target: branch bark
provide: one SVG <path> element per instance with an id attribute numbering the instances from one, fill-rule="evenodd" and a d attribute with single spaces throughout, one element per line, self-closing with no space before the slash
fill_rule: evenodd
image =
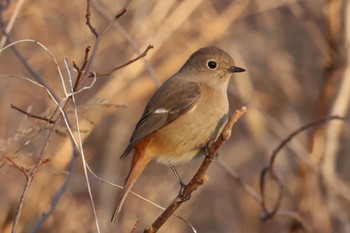
<path id="1" fill-rule="evenodd" d="M 232 114 L 230 118 L 219 137 L 213 144 L 208 147 L 208 154 L 205 158 L 200 167 L 194 176 L 186 186 L 185 184 L 183 191 L 181 195 L 179 194 L 165 210 L 152 224 L 146 227 L 143 233 L 153 233 L 158 231 L 159 229 L 180 206 L 185 202 L 184 198 L 189 196 L 200 186 L 209 179 L 205 174 L 209 167 L 212 162 L 215 158 L 219 149 L 231 136 L 233 126 L 247 111 L 246 107 L 242 106 L 241 110 L 237 110 L 234 114 Z"/>

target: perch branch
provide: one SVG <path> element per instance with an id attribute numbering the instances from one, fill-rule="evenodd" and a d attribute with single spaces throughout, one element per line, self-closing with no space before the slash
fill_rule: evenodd
<path id="1" fill-rule="evenodd" d="M 151 225 L 147 226 L 144 232 L 147 233 L 153 233 L 158 231 L 159 229 L 167 220 L 174 212 L 178 208 L 179 208 L 184 201 L 182 196 L 190 196 L 192 192 L 193 192 L 209 178 L 205 174 L 211 163 L 214 160 L 218 150 L 223 144 L 226 141 L 231 137 L 232 128 L 235 123 L 247 112 L 246 107 L 242 107 L 241 110 L 237 110 L 230 118 L 219 137 L 213 144 L 208 146 L 208 154 L 205 158 L 200 167 L 196 173 L 187 185 L 185 185 L 181 196 L 180 193 L 166 209 Z"/>

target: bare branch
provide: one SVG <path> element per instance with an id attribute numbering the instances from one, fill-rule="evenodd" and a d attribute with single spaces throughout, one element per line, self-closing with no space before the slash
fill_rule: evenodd
<path id="1" fill-rule="evenodd" d="M 28 79 L 25 79 L 45 89 L 56 105 L 56 109 L 50 118 L 46 118 L 34 115 L 12 105 L 11 107 L 27 115 L 27 116 L 46 121 L 52 124 L 49 129 L 49 133 L 44 141 L 42 148 L 38 156 L 38 160 L 36 164 L 27 175 L 27 180 L 22 192 L 15 215 L 15 218 L 12 225 L 12 233 L 17 232 L 18 226 L 25 200 L 31 184 L 41 164 L 48 162 L 49 160 L 45 159 L 46 151 L 53 134 L 58 126 L 59 122 L 63 119 L 70 134 L 71 138 L 74 142 L 74 144 L 79 151 L 82 152 L 82 140 L 79 133 L 78 135 L 79 139 L 79 143 L 77 143 L 70 128 L 70 123 L 66 115 L 66 109 L 72 101 L 75 108 L 75 115 L 78 132 L 79 130 L 79 124 L 77 116 L 76 105 L 74 99 L 74 95 L 77 94 L 86 89 L 92 87 L 96 80 L 96 73 L 89 71 L 94 61 L 101 39 L 113 23 L 121 17 L 126 11 L 125 7 L 131 2 L 127 1 L 126 5 L 118 13 L 104 29 L 99 35 L 90 23 L 90 1 L 87 0 L 87 8 L 86 17 L 87 23 L 92 33 L 97 37 L 94 45 L 92 54 L 89 56 L 90 47 L 86 47 L 83 64 L 79 68 L 74 62 L 73 66 L 77 69 L 78 74 L 73 88 L 71 76 L 69 80 L 71 89 L 69 94 L 67 91 L 65 85 L 64 79 L 57 61 L 53 55 L 44 45 L 39 42 L 34 40 L 26 39 L 14 42 L 0 49 L 0 53 L 6 49 L 15 46 L 15 44 L 25 42 L 30 42 L 40 46 L 50 55 L 56 66 L 62 83 L 62 87 L 66 97 L 61 101 L 57 98 L 53 91 L 49 90 L 45 83 L 40 83 L 40 84 Z M 53 211 L 57 203 L 53 202 L 51 208 L 38 224 L 40 227 L 41 222 L 45 222 L 47 218 Z M 95 80 L 87 87 L 82 86 L 91 73 Z M 112 72 L 122 68 L 134 62 L 139 59 L 134 59 L 123 65 L 123 66 L 115 68 Z M 65 189 L 63 185 L 62 188 L 57 194 L 58 198 L 56 198 L 58 203 L 59 198 Z M 100 232 L 95 210 L 94 208 L 97 231 Z M 88 188 L 89 184 L 86 171 L 86 166 L 84 166 Z M 140 58 L 146 55 L 147 51 L 152 48 L 149 47 L 143 56 L 140 56 Z M 94 205 L 91 195 L 90 195 L 93 207 Z M 91 190 L 89 187 L 89 193 L 91 194 Z M 83 161 L 85 157 L 82 155 Z"/>
<path id="2" fill-rule="evenodd" d="M 87 46 L 85 50 L 85 53 L 83 63 L 80 68 L 78 67 L 74 61 L 73 62 L 73 66 L 78 72 L 77 78 L 75 83 L 74 86 L 73 91 L 75 92 L 78 88 L 78 87 L 81 83 L 80 81 L 83 75 L 85 69 L 88 63 L 89 55 L 89 54 L 91 47 L 89 46 Z M 92 76 L 93 78 L 93 75 Z"/>
<path id="3" fill-rule="evenodd" d="M 77 135 L 78 139 L 76 140 L 73 134 L 69 128 L 69 126 L 67 123 L 67 128 L 69 131 L 71 135 L 71 139 L 72 139 L 77 149 L 80 153 L 82 159 L 85 178 L 89 195 L 90 200 L 92 207 L 93 212 L 97 231 L 99 233 L 100 231 L 99 223 L 97 218 L 97 214 L 93 197 L 90 184 L 89 177 L 87 172 L 87 168 L 84 150 L 83 147 L 83 141 L 81 135 L 79 118 L 77 108 L 76 102 L 75 95 L 86 89 L 85 87 L 78 90 L 74 90 L 73 83 L 68 63 L 67 59 L 65 59 L 66 69 L 68 73 L 68 79 L 71 93 L 70 98 L 71 101 L 73 105 L 74 112 L 74 116 L 75 124 L 77 128 Z M 89 49 L 87 49 L 85 54 L 88 54 Z M 86 63 L 82 64 L 85 68 Z M 97 80 L 94 77 L 94 81 Z M 79 86 L 77 84 L 77 82 L 75 86 Z M 95 83 L 93 82 L 91 86 L 92 88 L 93 83 Z M 87 55 L 84 57 L 87 58 Z"/>
<path id="4" fill-rule="evenodd" d="M 9 157 L 5 158 L 15 167 L 24 174 L 24 175 L 26 179 L 27 181 L 28 179 L 28 175 L 26 170 L 22 167 L 18 165 Z"/>
<path id="5" fill-rule="evenodd" d="M 86 17 L 86 24 L 89 28 L 92 34 L 94 34 L 94 35 L 97 39 L 98 35 L 98 34 L 96 30 L 92 25 L 90 19 L 90 0 L 87 0 L 87 5 L 85 19 Z"/>
<path id="6" fill-rule="evenodd" d="M 51 136 L 53 134 L 54 130 L 57 125 L 57 121 L 52 127 L 47 138 L 46 139 L 39 155 L 39 161 L 33 168 L 27 177 L 27 181 L 21 195 L 19 203 L 16 211 L 15 218 L 12 225 L 12 233 L 16 233 L 17 231 L 18 225 L 21 215 L 24 204 L 24 201 L 26 197 L 29 190 L 29 188 L 33 180 L 35 175 L 39 168 L 41 164 L 48 162 L 48 160 L 43 158 L 48 147 Z"/>
<path id="7" fill-rule="evenodd" d="M 277 157 L 279 152 L 296 136 L 300 133 L 310 128 L 329 121 L 334 120 L 340 120 L 344 121 L 350 119 L 349 117 L 333 116 L 330 116 L 314 121 L 303 126 L 293 132 L 285 139 L 281 142 L 273 152 L 270 159 L 268 166 L 262 169 L 260 177 L 260 191 L 262 198 L 262 206 L 264 213 L 262 217 L 263 220 L 266 220 L 274 216 L 279 208 L 283 195 L 283 187 L 284 189 L 283 183 L 280 178 L 276 173 L 274 167 L 274 163 Z M 278 192 L 278 196 L 276 201 L 272 209 L 269 209 L 266 204 L 265 193 L 265 189 L 267 173 L 279 186 Z"/>
<path id="8" fill-rule="evenodd" d="M 77 151 L 75 147 L 74 147 L 72 159 L 71 159 L 68 170 L 68 174 L 63 184 L 59 190 L 56 193 L 52 200 L 50 209 L 45 213 L 41 215 L 40 219 L 39 220 L 32 231 L 32 233 L 38 232 L 40 228 L 52 214 L 60 200 L 63 195 L 67 189 L 68 185 L 70 181 L 75 167 L 79 152 Z"/>
<path id="9" fill-rule="evenodd" d="M 19 108 L 12 104 L 10 104 L 11 108 L 12 108 L 28 116 L 29 117 L 45 121 L 51 124 L 52 124 L 56 122 L 51 119 L 44 117 L 36 115 L 33 114 Z"/>
<path id="10" fill-rule="evenodd" d="M 283 148 L 288 143 L 296 136 L 300 133 L 308 129 L 316 126 L 323 123 L 333 120 L 340 120 L 345 121 L 350 119 L 350 117 L 346 117 L 338 116 L 334 115 L 336 116 L 328 116 L 324 118 L 314 121 L 303 126 L 293 132 L 277 146 L 277 148 L 273 150 L 273 153 L 272 153 L 269 165 L 272 166 L 277 156 L 277 155 Z"/>
<path id="11" fill-rule="evenodd" d="M 219 157 L 217 158 L 217 162 L 235 181 L 254 199 L 257 203 L 261 204 L 262 203 L 262 199 L 260 195 L 252 186 L 247 183 L 238 175 L 236 171 L 235 171 L 230 167 Z"/>
<path id="12" fill-rule="evenodd" d="M 105 76 L 109 75 L 114 72 L 127 66 L 137 61 L 146 56 L 149 50 L 154 48 L 153 45 L 148 45 L 148 46 L 144 51 L 143 53 L 142 53 L 138 56 L 132 59 L 125 63 L 114 68 L 108 72 L 104 73 L 98 73 L 95 75 L 100 76 Z"/>
<path id="13" fill-rule="evenodd" d="M 104 35 L 113 24 L 126 12 L 126 7 L 129 3 L 131 1 L 127 1 L 127 3 L 125 3 L 125 7 L 120 10 L 118 14 L 114 17 L 104 29 L 96 38 L 96 40 L 93 48 L 92 53 L 89 60 L 83 73 L 85 73 L 85 77 L 84 75 L 80 83 L 84 83 L 87 78 L 91 77 L 90 70 L 91 67 L 95 59 L 99 45 L 101 40 Z M 77 87 L 78 89 L 81 84 L 78 84 Z M 89 5 L 90 0 L 87 0 L 87 1 Z"/>
<path id="14" fill-rule="evenodd" d="M 144 232 L 147 233 L 153 233 L 158 231 L 159 229 L 182 203 L 185 201 L 183 196 L 187 197 L 208 179 L 208 178 L 205 174 L 211 163 L 214 159 L 216 155 L 218 150 L 223 144 L 226 141 L 230 138 L 232 130 L 233 125 L 247 112 L 246 107 L 242 107 L 241 110 L 237 110 L 230 118 L 219 137 L 213 144 L 208 147 L 208 154 L 205 158 L 200 167 L 194 176 L 187 185 L 185 185 L 181 196 L 180 193 L 167 208 L 151 225 L 147 226 Z"/>
<path id="15" fill-rule="evenodd" d="M 141 49 L 140 46 L 137 41 L 136 42 L 124 27 L 118 22 L 114 22 L 113 26 L 119 33 L 130 45 L 133 50 L 139 54 L 141 53 Z M 101 15 L 106 21 L 110 20 L 111 16 L 108 12 L 107 9 L 100 4 L 98 0 L 91 0 L 92 6 L 93 6 L 97 13 Z M 149 74 L 152 80 L 153 80 L 157 87 L 160 87 L 160 82 L 152 66 L 147 60 L 148 59 L 143 59 L 143 61 L 145 65 L 145 67 Z"/>

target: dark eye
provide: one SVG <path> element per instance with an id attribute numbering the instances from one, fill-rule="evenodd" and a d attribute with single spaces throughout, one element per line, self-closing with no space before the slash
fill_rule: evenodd
<path id="1" fill-rule="evenodd" d="M 212 70 L 215 70 L 217 67 L 217 63 L 215 61 L 211 60 L 210 60 L 208 61 L 207 62 L 207 67 Z"/>

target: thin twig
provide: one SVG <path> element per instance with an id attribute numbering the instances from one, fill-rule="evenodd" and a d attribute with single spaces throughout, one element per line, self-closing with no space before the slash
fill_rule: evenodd
<path id="1" fill-rule="evenodd" d="M 12 104 L 10 104 L 11 108 L 12 108 L 28 116 L 28 117 L 37 119 L 45 121 L 51 124 L 52 124 L 56 122 L 48 118 L 36 115 L 33 114 L 19 108 Z"/>
<path id="2" fill-rule="evenodd" d="M 95 75 L 100 76 L 105 76 L 109 75 L 114 72 L 127 66 L 137 61 L 146 56 L 149 50 L 154 48 L 153 45 L 148 45 L 146 49 L 145 49 L 143 53 L 142 53 L 136 57 L 123 64 L 120 65 L 112 69 L 108 72 L 104 73 L 98 73 Z"/>
<path id="3" fill-rule="evenodd" d="M 65 110 L 68 105 L 68 101 L 65 102 L 63 109 L 61 106 L 62 102 L 55 98 L 54 94 L 47 87 L 27 78 L 19 76 L 15 76 L 23 79 L 35 84 L 40 87 L 44 88 L 49 95 L 52 100 L 56 105 L 57 107 L 55 111 L 49 119 L 53 119 L 53 118 L 59 110 L 60 113 L 49 131 L 49 133 L 46 138 L 43 145 L 42 149 L 39 154 L 37 163 L 32 169 L 28 176 L 27 181 L 21 195 L 12 226 L 12 233 L 17 232 L 18 225 L 21 215 L 24 204 L 25 199 L 27 195 L 29 188 L 38 170 L 40 165 L 47 162 L 48 160 L 44 158 L 50 140 L 57 127 L 59 122 L 63 117 L 68 129 L 70 125 L 65 113 Z M 51 57 L 57 68 L 62 84 L 63 89 L 65 94 L 68 95 L 64 84 L 63 77 L 62 73 L 55 57 L 44 45 L 37 41 L 28 39 L 17 41 L 11 44 L 6 46 L 2 49 L 0 49 L 0 53 L 6 49 L 18 43 L 25 42 L 31 42 L 38 45 L 46 51 Z"/>
<path id="4" fill-rule="evenodd" d="M 44 159 L 44 156 L 48 147 L 51 136 L 53 133 L 58 123 L 54 123 L 56 124 L 53 124 L 51 129 L 49 132 L 49 134 L 45 140 L 44 144 L 39 155 L 38 161 L 31 171 L 28 176 L 27 181 L 21 195 L 18 206 L 16 211 L 15 218 L 12 225 L 12 233 L 16 233 L 17 231 L 19 220 L 21 216 L 22 210 L 24 205 L 24 201 L 26 197 L 29 190 L 29 188 L 33 180 L 35 175 L 39 168 L 39 167 Z"/>
<path id="5" fill-rule="evenodd" d="M 119 33 L 130 45 L 133 50 L 139 54 L 141 53 L 141 48 L 140 46 L 124 28 L 119 22 L 114 22 L 113 26 Z M 106 21 L 110 20 L 111 16 L 105 8 L 96 0 L 91 0 L 92 6 L 93 6 L 97 13 L 101 15 Z M 160 82 L 152 66 L 148 61 L 147 59 L 142 59 L 145 65 L 145 67 L 149 74 L 152 79 L 158 88 L 159 86 L 160 88 Z"/>
<path id="6" fill-rule="evenodd" d="M 46 86 L 46 88 L 50 90 L 50 91 L 57 100 L 58 98 L 58 96 L 56 96 L 52 89 L 48 86 L 43 77 L 30 65 L 28 61 L 22 53 L 17 47 L 14 42 L 10 34 L 7 34 L 7 41 L 13 46 L 10 46 L 10 47 L 20 61 L 28 71 L 38 83 L 44 86 Z M 4 32 L 5 34 L 7 33 L 5 32 Z"/>
<path id="7" fill-rule="evenodd" d="M 82 91 L 92 87 L 96 80 L 96 73 L 94 76 L 94 81 L 87 87 L 81 88 L 86 80 L 92 72 L 89 71 L 92 65 L 100 42 L 103 36 L 114 22 L 120 18 L 126 11 L 124 7 L 104 29 L 98 36 L 96 39 L 90 59 L 88 57 L 89 48 L 86 49 L 84 62 L 78 73 L 83 78 L 77 78 L 74 88 L 72 85 L 71 79 L 69 80 L 71 89 L 70 93 L 67 92 L 63 76 L 56 59 L 53 55 L 44 45 L 37 41 L 28 39 L 17 41 L 10 44 L 1 49 L 0 48 L 0 53 L 6 49 L 13 46 L 18 43 L 26 42 L 30 42 L 40 46 L 49 54 L 56 65 L 65 95 L 64 101 L 59 101 L 53 91 L 49 90 L 47 86 L 25 78 L 23 78 L 45 89 L 57 107 L 55 111 L 49 119 L 51 121 L 56 116 L 57 116 L 53 123 L 45 140 L 42 148 L 39 154 L 37 164 L 32 169 L 28 175 L 28 178 L 19 201 L 12 227 L 12 233 L 16 233 L 23 208 L 25 199 L 29 190 L 29 188 L 41 164 L 50 161 L 44 158 L 50 141 L 54 132 L 60 121 L 63 119 L 64 121 L 76 148 L 79 148 L 81 153 L 83 153 L 82 146 L 82 140 L 80 134 L 78 134 L 79 142 L 75 140 L 73 133 L 70 127 L 70 123 L 66 115 L 66 109 L 69 103 L 73 100 L 75 106 L 74 95 Z M 84 167 L 87 183 L 90 196 L 93 207 L 97 231 L 100 232 L 94 204 L 91 194 L 91 189 L 89 186 L 89 182 L 86 171 L 86 165 Z M 79 127 L 79 123 L 77 117 L 77 112 L 75 111 L 76 122 Z M 54 204 L 49 212 L 51 213 L 55 207 Z M 131 2 L 128 0 L 125 7 Z M 83 154 L 82 157 L 84 159 Z"/>
<path id="8" fill-rule="evenodd" d="M 69 127 L 69 123 L 67 118 L 65 115 L 64 109 L 67 107 L 67 101 L 63 108 L 61 107 L 59 102 L 55 99 L 53 95 L 48 88 L 36 82 L 25 77 L 17 76 L 12 76 L 14 77 L 23 79 L 32 83 L 40 87 L 45 89 L 45 90 L 56 105 L 57 109 L 55 110 L 59 110 L 61 114 L 58 116 L 54 123 L 49 131 L 49 133 L 44 142 L 42 149 L 39 154 L 37 163 L 33 168 L 29 174 L 28 177 L 27 181 L 21 195 L 18 206 L 16 212 L 14 221 L 12 227 L 12 233 L 18 232 L 17 231 L 18 225 L 24 204 L 25 199 L 27 195 L 29 188 L 34 178 L 34 177 L 38 170 L 40 165 L 47 162 L 48 160 L 49 159 L 44 159 L 49 142 L 55 130 L 56 129 L 61 118 L 63 118 L 67 126 L 68 129 Z M 53 118 L 57 111 L 55 111 L 49 119 Z M 2 77 L 7 77 L 6 75 Z"/>
<path id="9" fill-rule="evenodd" d="M 28 175 L 26 170 L 22 167 L 18 165 L 16 165 L 18 164 L 14 162 L 10 157 L 6 157 L 7 160 L 15 167 L 24 174 L 24 175 L 27 181 L 28 179 Z"/>
<path id="10" fill-rule="evenodd" d="M 262 206 L 263 204 L 262 198 L 260 194 L 250 185 L 243 180 L 240 176 L 219 157 L 216 160 L 220 166 L 237 182 L 238 186 L 239 185 L 260 205 Z M 286 210 L 283 210 L 279 209 L 275 214 L 277 215 L 289 217 L 293 219 L 302 227 L 308 232 L 311 232 L 309 227 L 303 219 L 298 213 Z"/>
<path id="11" fill-rule="evenodd" d="M 240 118 L 247 112 L 246 107 L 242 107 L 241 110 L 237 110 L 235 114 L 232 115 L 227 123 L 224 128 L 218 139 L 214 143 L 208 147 L 208 154 L 205 158 L 200 167 L 194 176 L 187 185 L 184 186 L 183 191 L 181 195 L 179 194 L 167 208 L 151 225 L 147 226 L 144 232 L 147 233 L 153 233 L 158 231 L 159 229 L 167 220 L 174 212 L 177 208 L 181 206 L 184 201 L 184 197 L 189 197 L 193 191 L 194 191 L 208 179 L 208 178 L 205 174 L 211 163 L 214 160 L 218 150 L 223 144 L 226 141 L 231 137 L 232 128 L 239 118 Z"/>
<path id="12" fill-rule="evenodd" d="M 85 53 L 83 63 L 79 68 L 73 60 L 73 67 L 77 70 L 78 74 L 75 82 L 73 90 L 76 91 L 78 89 L 78 85 L 82 83 L 80 81 L 82 77 L 82 76 L 87 65 L 88 64 L 89 54 L 91 47 L 89 46 L 87 46 L 85 50 Z M 69 72 L 71 71 L 66 71 Z"/>
<path id="13" fill-rule="evenodd" d="M 230 167 L 223 161 L 221 157 L 218 157 L 216 162 L 238 183 L 256 202 L 260 204 L 262 203 L 262 199 L 259 193 L 250 185 L 243 180 L 237 173 L 237 172 Z"/>
<path id="14" fill-rule="evenodd" d="M 266 167 L 262 169 L 260 176 L 260 191 L 262 199 L 262 201 L 261 205 L 264 213 L 261 215 L 261 219 L 265 221 L 266 220 L 274 216 L 278 210 L 283 197 L 284 184 L 283 183 L 281 179 L 276 173 L 273 167 Z M 267 174 L 270 175 L 270 178 L 277 183 L 278 187 L 278 193 L 277 198 L 272 209 L 271 210 L 267 207 L 265 195 L 266 180 Z"/>
<path id="15" fill-rule="evenodd" d="M 62 82 L 63 82 L 63 76 L 60 68 L 58 64 L 57 60 L 53 54 L 45 45 L 38 41 L 31 39 L 23 39 L 11 43 L 0 49 L 0 54 L 5 51 L 5 50 L 14 46 L 21 43 L 33 43 L 36 45 L 37 45 L 43 49 L 51 58 L 55 65 L 57 69 L 57 71 Z M 41 86 L 45 87 L 46 91 L 49 93 L 51 98 L 56 102 L 58 101 L 58 97 L 56 95 L 45 83 L 42 79 L 38 79 L 37 81 L 40 85 Z M 67 93 L 66 90 L 65 86 L 63 86 L 63 89 L 65 94 Z M 39 76 L 33 76 L 36 78 L 41 77 Z M 31 69 L 28 70 L 31 71 Z"/>
<path id="16" fill-rule="evenodd" d="M 67 189 L 69 183 L 73 174 L 73 173 L 76 163 L 78 157 L 79 151 L 76 150 L 76 146 L 73 149 L 73 155 L 68 168 L 68 174 L 63 184 L 59 190 L 56 193 L 52 200 L 50 209 L 45 213 L 41 215 L 40 219 L 39 219 L 34 228 L 31 233 L 35 233 L 39 231 L 42 226 L 52 214 L 60 200 L 63 195 Z"/>
<path id="17" fill-rule="evenodd" d="M 344 117 L 335 115 L 333 116 L 328 116 L 315 121 L 309 123 L 301 127 L 293 132 L 278 145 L 276 149 L 274 149 L 270 159 L 269 166 L 273 166 L 273 164 L 277 155 L 285 145 L 289 142 L 296 136 L 300 133 L 312 127 L 314 127 L 320 124 L 324 123 L 328 121 L 335 120 L 343 120 L 341 121 L 349 120 L 350 118 L 350 117 Z"/>
<path id="18" fill-rule="evenodd" d="M 15 218 L 12 225 L 12 231 L 10 232 L 14 233 L 17 232 L 18 225 L 21 215 L 24 204 L 25 199 L 27 195 L 29 188 L 33 180 L 35 175 L 38 170 L 40 165 L 48 161 L 47 159 L 43 159 L 48 146 L 50 139 L 58 124 L 57 120 L 52 126 L 50 130 L 49 129 L 49 133 L 44 142 L 42 149 L 39 154 L 37 163 L 32 169 L 28 175 L 27 177 L 27 181 L 21 195 L 18 206 L 16 210 Z M 42 88 L 44 88 L 54 102 L 59 106 L 59 105 L 49 89 L 42 85 L 36 82 L 25 77 L 19 76 L 14 76 L 12 77 L 20 78 L 36 85 Z M 10 75 L 6 75 L 2 77 L 6 77 Z"/>
<path id="19" fill-rule="evenodd" d="M 274 149 L 270 158 L 269 165 L 262 169 L 260 177 L 260 191 L 262 198 L 262 206 L 264 213 L 262 217 L 263 220 L 266 220 L 274 216 L 279 208 L 283 195 L 283 190 L 284 186 L 282 181 L 280 177 L 276 173 L 274 166 L 275 161 L 280 151 L 296 136 L 300 133 L 310 128 L 329 121 L 334 120 L 340 120 L 344 121 L 350 119 L 349 117 L 333 116 L 329 116 L 324 118 L 314 121 L 303 126 L 293 132 L 278 145 L 276 149 Z M 269 209 L 266 204 L 265 194 L 265 190 L 266 182 L 267 175 L 269 175 L 272 180 L 276 182 L 279 186 L 277 199 L 274 204 L 272 209 Z"/>
<path id="20" fill-rule="evenodd" d="M 111 186 L 119 189 L 123 189 L 123 186 L 118 185 L 108 181 L 100 177 L 92 170 L 88 164 L 87 162 L 86 164 L 87 168 L 90 173 L 94 177 L 101 182 Z M 165 208 L 146 198 L 135 192 L 131 191 L 130 192 L 131 194 L 152 205 L 153 206 L 154 206 L 161 210 L 165 210 Z M 184 222 L 184 223 L 190 227 L 193 233 L 197 233 L 197 231 L 192 224 L 187 221 L 182 217 L 174 213 L 173 216 L 179 219 Z"/>
<path id="21" fill-rule="evenodd" d="M 91 77 L 90 70 L 91 67 L 95 59 L 99 45 L 101 41 L 101 40 L 105 34 L 113 24 L 115 22 L 125 13 L 126 13 L 126 5 L 128 5 L 130 1 L 127 1 L 127 3 L 125 3 L 125 7 L 120 10 L 117 14 L 109 23 L 104 29 L 96 38 L 90 58 L 87 64 L 86 65 L 85 71 L 82 73 L 85 73 L 85 75 L 80 82 L 77 87 L 78 89 L 82 83 L 83 84 L 87 78 Z M 89 0 L 87 0 L 88 2 L 89 4 Z"/>
<path id="22" fill-rule="evenodd" d="M 86 14 L 85 15 L 86 20 L 86 24 L 89 28 L 92 34 L 97 38 L 99 36 L 96 30 L 92 25 L 90 19 L 91 15 L 90 14 L 90 0 L 87 0 Z"/>
<path id="23" fill-rule="evenodd" d="M 73 139 L 75 143 L 79 143 L 75 146 L 79 149 L 83 164 L 85 178 L 91 203 L 95 220 L 96 228 L 97 228 L 97 232 L 100 233 L 99 223 L 98 220 L 94 201 L 90 185 L 89 177 L 87 171 L 86 161 L 83 147 L 83 143 L 80 131 L 80 126 L 75 97 L 75 92 L 80 93 L 78 92 L 86 89 L 82 88 L 81 90 L 74 90 L 72 78 L 71 75 L 67 60 L 66 59 L 64 60 L 66 67 L 66 69 L 68 73 L 68 78 L 71 94 L 72 92 L 71 99 L 73 105 L 74 113 L 75 124 L 77 128 L 78 138 L 77 142 L 75 142 L 74 137 L 72 134 L 72 139 Z M 79 85 L 74 85 L 74 86 L 78 86 Z"/>

